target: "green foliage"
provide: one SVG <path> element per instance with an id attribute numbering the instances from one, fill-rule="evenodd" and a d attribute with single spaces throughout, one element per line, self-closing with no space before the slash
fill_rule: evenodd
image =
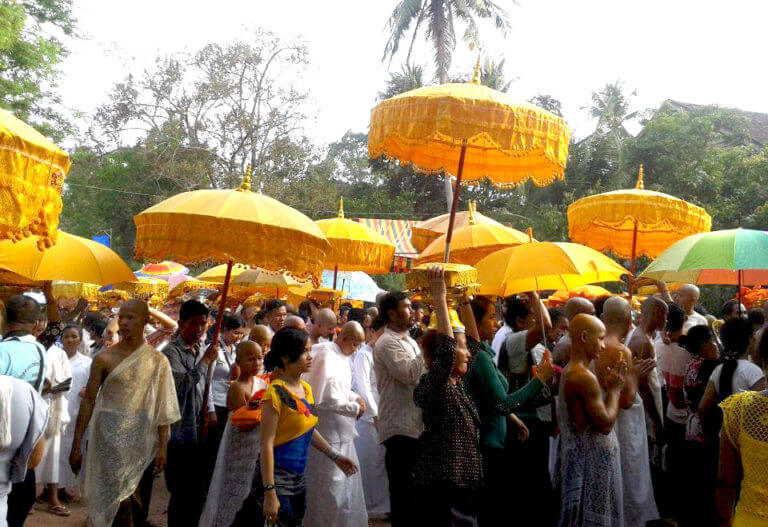
<path id="1" fill-rule="evenodd" d="M 55 90 L 59 72 L 57 68 L 67 53 L 61 37 L 73 37 L 75 21 L 71 11 L 72 0 L 0 0 L 0 107 L 12 111 L 17 117 L 28 122 L 47 135 L 59 140 L 71 131 L 71 126 L 57 108 L 60 102 Z"/>

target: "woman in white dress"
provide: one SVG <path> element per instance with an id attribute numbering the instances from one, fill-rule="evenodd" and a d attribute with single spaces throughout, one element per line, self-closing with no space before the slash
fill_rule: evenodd
<path id="1" fill-rule="evenodd" d="M 76 421 L 84 390 L 88 380 L 92 363 L 92 359 L 79 351 L 74 342 L 82 330 L 77 326 L 72 325 L 65 328 L 62 337 L 62 343 L 69 360 L 72 378 L 72 384 L 70 390 L 65 394 L 70 418 L 70 426 L 65 427 L 61 437 L 61 444 L 62 452 L 70 452 L 74 437 L 75 427 L 72 423 Z M 71 469 L 67 456 L 59 456 L 59 497 L 65 501 L 72 501 L 72 496 L 79 488 L 79 478 Z"/>
<path id="2" fill-rule="evenodd" d="M 62 449 L 61 441 L 63 432 L 70 421 L 66 393 L 68 389 L 66 383 L 71 382 L 72 374 L 67 352 L 54 344 L 48 350 L 46 356 L 46 380 L 43 395 L 49 406 L 49 418 L 44 435 L 46 440 L 45 449 L 42 461 L 36 468 L 36 474 L 37 482 L 46 485 L 48 506 L 47 511 L 57 516 L 70 516 L 70 511 L 59 501 L 58 488 L 60 480 L 60 460 Z M 68 326 L 61 335 L 62 346 L 70 347 L 76 352 L 82 340 L 81 329 Z"/>

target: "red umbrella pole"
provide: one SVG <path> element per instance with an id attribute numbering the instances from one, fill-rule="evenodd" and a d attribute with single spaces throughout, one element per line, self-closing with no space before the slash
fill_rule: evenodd
<path id="1" fill-rule="evenodd" d="M 448 230 L 446 234 L 446 244 L 444 261 L 448 264 L 450 257 L 450 249 L 458 203 L 460 187 L 463 171 L 467 145 L 467 141 L 463 140 L 458 163 L 457 177 L 450 214 Z"/>
<path id="2" fill-rule="evenodd" d="M 637 235 L 638 237 L 638 223 L 635 219 L 634 225 L 631 257 L 630 268 L 629 291 L 629 301 L 631 306 L 632 298 L 634 293 L 635 285 L 636 261 Z"/>
<path id="3" fill-rule="evenodd" d="M 337 285 L 338 269 L 338 265 L 336 265 L 334 269 L 333 289 L 334 290 L 336 290 Z"/>
<path id="4" fill-rule="evenodd" d="M 218 350 L 218 342 L 221 329 L 231 276 L 232 267 L 234 262 L 231 260 L 227 262 L 227 266 L 224 283 L 222 289 L 220 304 L 214 328 L 212 340 L 210 347 L 214 349 Z M 210 395 L 210 389 L 214 368 L 209 366 L 207 373 L 203 397 L 203 404 L 201 410 L 201 415 L 200 419 L 203 424 L 206 418 L 208 402 Z"/>

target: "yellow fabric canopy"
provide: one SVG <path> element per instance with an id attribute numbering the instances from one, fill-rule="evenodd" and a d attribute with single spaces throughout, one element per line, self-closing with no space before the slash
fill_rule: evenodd
<path id="1" fill-rule="evenodd" d="M 420 251 L 424 251 L 429 244 L 443 234 L 447 234 L 450 218 L 450 214 L 446 213 L 417 223 L 412 227 L 412 244 Z M 476 211 L 476 202 L 469 201 L 469 210 L 456 213 L 454 225 L 455 230 L 468 226 L 471 211 L 477 224 L 489 224 L 499 226 L 504 225 Z"/>
<path id="2" fill-rule="evenodd" d="M 531 240 L 527 234 L 512 228 L 501 225 L 494 222 L 480 223 L 476 222 L 473 209 L 469 210 L 469 224 L 465 227 L 456 229 L 453 234 L 451 245 L 451 262 L 473 266 L 490 254 L 502 249 L 530 242 Z M 416 265 L 432 262 L 442 262 L 445 249 L 445 233 L 429 244 L 419 256 L 415 262 Z"/>
<path id="3" fill-rule="evenodd" d="M 480 287 L 479 294 L 505 296 L 524 292 L 563 289 L 572 289 L 576 287 L 593 283 L 621 281 L 621 276 L 630 273 L 608 257 L 588 247 L 573 243 L 545 242 L 532 242 L 495 252 L 482 260 L 476 265 Z"/>
<path id="4" fill-rule="evenodd" d="M 73 300 L 83 298 L 90 300 L 97 300 L 99 293 L 99 286 L 95 284 L 91 284 L 78 282 L 62 281 L 52 281 L 52 294 L 55 299 L 68 299 Z"/>
<path id="5" fill-rule="evenodd" d="M 562 179 L 568 156 L 570 133 L 562 118 L 526 102 L 518 102 L 505 93 L 480 85 L 476 71 L 474 82 L 423 87 L 397 95 L 380 103 L 372 109 L 369 136 L 369 154 L 372 159 L 385 156 L 413 166 L 416 171 L 429 174 L 446 173 L 456 176 L 462 145 L 466 143 L 466 155 L 461 184 L 471 184 L 486 177 L 499 187 L 515 187 L 531 179 L 538 186 L 546 185 L 557 179 Z"/>
<path id="6" fill-rule="evenodd" d="M 344 218 L 343 197 L 340 201 L 338 217 L 334 218 L 319 220 L 315 222 L 331 245 L 331 249 L 326 255 L 324 268 L 337 269 L 342 271 L 359 271 L 375 274 L 384 274 L 390 271 L 394 257 L 396 247 L 377 232 L 362 224 L 352 220 Z"/>
<path id="7" fill-rule="evenodd" d="M 300 279 L 312 279 L 319 284 L 324 261 L 330 246 L 319 228 L 310 218 L 270 197 L 250 191 L 250 175 L 246 174 L 242 187 L 236 190 L 207 189 L 182 193 L 167 199 L 147 209 L 134 217 L 136 228 L 135 258 L 155 260 L 171 259 L 187 264 L 209 260 L 221 262 L 240 262 L 276 271 L 284 271 Z"/>
<path id="8" fill-rule="evenodd" d="M 287 292 L 303 295 L 313 289 L 312 281 L 300 281 L 285 273 L 275 272 L 240 264 L 235 264 L 232 269 L 232 278 L 231 282 L 234 295 L 244 298 L 253 294 L 258 293 L 280 297 L 284 296 Z M 216 283 L 223 283 L 226 271 L 226 265 L 218 265 L 197 276 L 198 280 Z"/>
<path id="9" fill-rule="evenodd" d="M 712 220 L 709 214 L 702 208 L 670 195 L 644 189 L 643 170 L 641 165 L 636 188 L 607 192 L 583 198 L 569 205 L 567 213 L 570 239 L 601 251 L 609 251 L 621 258 L 632 259 L 635 224 L 637 229 L 635 254 L 655 258 L 675 242 L 692 234 L 710 231 Z"/>
<path id="10" fill-rule="evenodd" d="M 115 289 L 123 290 L 134 296 L 141 296 L 156 295 L 164 297 L 168 295 L 170 287 L 168 282 L 158 278 L 150 277 L 136 277 L 132 280 L 115 284 Z"/>
<path id="11" fill-rule="evenodd" d="M 32 234 L 39 238 L 39 248 L 44 249 L 55 243 L 62 205 L 61 194 L 64 179 L 70 167 L 69 156 L 41 134 L 8 112 L 0 109 L 0 240 L 7 239 L 19 240 Z"/>
<path id="12" fill-rule="evenodd" d="M 9 240 L 0 242 L 0 267 L 34 281 L 62 280 L 102 285 L 106 285 L 135 279 L 133 272 L 117 253 L 102 244 L 74 235 L 59 231 L 56 244 L 45 251 L 38 250 L 37 243 L 33 238 L 27 238 L 15 243 Z"/>

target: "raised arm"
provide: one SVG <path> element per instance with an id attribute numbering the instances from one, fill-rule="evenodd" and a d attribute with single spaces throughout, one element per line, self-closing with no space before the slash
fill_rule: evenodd
<path id="1" fill-rule="evenodd" d="M 171 331 L 175 331 L 179 328 L 177 322 L 170 317 L 158 310 L 151 308 L 150 307 L 149 312 L 150 316 L 159 322 L 164 329 Z"/>

